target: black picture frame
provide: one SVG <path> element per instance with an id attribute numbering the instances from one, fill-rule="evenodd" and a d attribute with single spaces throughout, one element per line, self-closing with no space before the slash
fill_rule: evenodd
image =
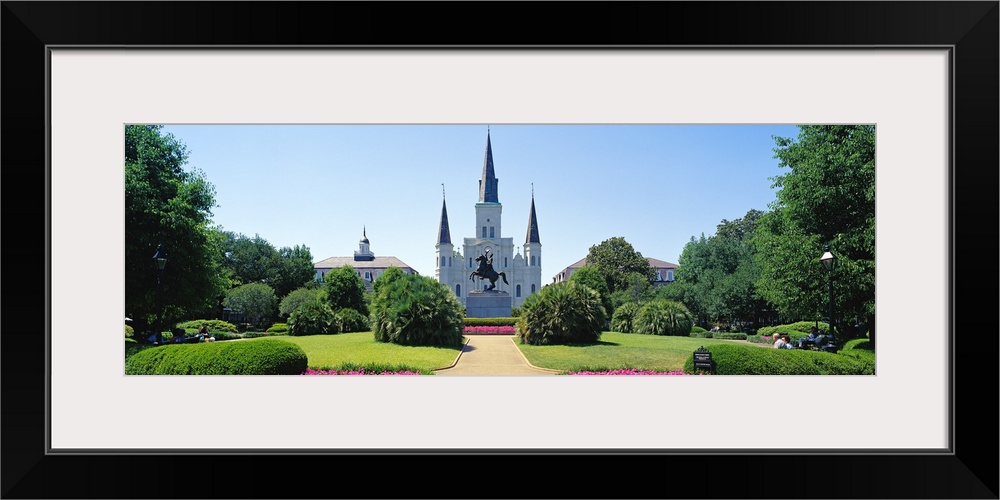
<path id="1" fill-rule="evenodd" d="M 5 331 L 2 341 L 2 496 L 6 498 L 288 498 L 325 497 L 424 498 L 998 498 L 997 442 L 991 428 L 998 420 L 996 338 L 997 262 L 992 253 L 998 239 L 998 30 L 999 2 L 530 2 L 3 2 L 0 17 L 3 107 L 4 226 L 9 237 L 2 251 L 7 264 L 36 273 L 30 280 L 20 270 L 4 292 Z M 87 263 L 50 262 L 47 211 L 47 46 L 123 46 L 290 47 L 317 46 L 585 46 L 614 48 L 631 46 L 862 47 L 952 47 L 952 129 L 951 282 L 952 335 L 965 334 L 952 345 L 952 454 L 799 454 L 612 455 L 509 453 L 407 454 L 373 453 L 356 456 L 277 454 L 207 455 L 190 454 L 56 455 L 45 453 L 47 340 L 48 282 L 58 278 L 60 266 Z M 794 470 L 814 464 L 833 472 L 778 479 L 768 465 Z M 475 432 L 459 426 L 454 432 Z"/>

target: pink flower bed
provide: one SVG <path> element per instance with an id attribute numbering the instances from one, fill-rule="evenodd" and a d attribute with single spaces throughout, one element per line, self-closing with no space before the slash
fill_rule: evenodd
<path id="1" fill-rule="evenodd" d="M 515 328 L 512 326 L 465 326 L 463 329 L 463 333 L 472 334 L 503 334 L 510 335 L 515 333 Z"/>
<path id="2" fill-rule="evenodd" d="M 640 370 L 629 368 L 627 369 L 621 369 L 606 371 L 594 372 L 596 371 L 588 371 L 568 372 L 569 375 L 688 375 L 683 371 L 681 370 L 665 372 L 661 372 L 646 370 Z"/>
<path id="3" fill-rule="evenodd" d="M 367 372 L 362 369 L 360 370 L 345 371 L 327 370 L 317 370 L 309 368 L 301 375 L 420 375 L 420 373 L 407 371 L 387 372 L 389 371 L 379 372 Z"/>

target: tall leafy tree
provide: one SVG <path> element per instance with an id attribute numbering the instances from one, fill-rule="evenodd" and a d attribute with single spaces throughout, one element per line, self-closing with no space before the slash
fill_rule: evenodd
<path id="1" fill-rule="evenodd" d="M 226 267 L 232 271 L 232 279 L 235 285 L 254 283 L 265 283 L 271 286 L 280 275 L 282 266 L 281 257 L 277 250 L 265 239 L 258 234 L 251 238 L 241 234 L 226 232 Z"/>
<path id="2" fill-rule="evenodd" d="M 316 302 L 320 293 L 319 289 L 302 287 L 292 291 L 282 298 L 279 304 L 279 314 L 287 318 L 297 309 L 304 304 L 309 303 Z"/>
<path id="3" fill-rule="evenodd" d="M 368 314 L 366 295 L 366 288 L 363 280 L 351 266 L 345 265 L 340 268 L 332 269 L 325 274 L 321 298 L 335 311 L 345 308 L 353 309 L 364 315 Z"/>
<path id="4" fill-rule="evenodd" d="M 790 172 L 773 178 L 778 198 L 772 205 L 773 214 L 755 238 L 758 251 L 756 255 L 762 271 L 759 287 L 766 299 L 787 309 L 822 317 L 827 307 L 827 274 L 818 261 L 827 243 L 839 259 L 834 275 L 835 322 L 839 317 L 852 324 L 855 318 L 868 326 L 874 325 L 875 309 L 875 127 L 870 125 L 800 126 L 797 139 L 776 137 L 775 158 Z"/>
<path id="5" fill-rule="evenodd" d="M 273 288 L 263 283 L 249 283 L 228 291 L 224 300 L 225 306 L 244 315 L 253 326 L 259 326 L 262 320 L 271 318 L 277 310 L 278 302 Z"/>
<path id="6" fill-rule="evenodd" d="M 571 274 L 569 281 L 577 282 L 587 286 L 597 291 L 601 298 L 601 302 L 605 309 L 605 314 L 608 319 L 614 313 L 614 308 L 611 299 L 611 294 L 604 277 L 596 267 L 591 265 L 585 265 Z"/>
<path id="7" fill-rule="evenodd" d="M 752 238 L 763 212 L 752 209 L 743 217 L 731 221 L 724 219 L 717 227 L 716 234 L 707 238 L 703 233 L 699 239 L 692 238 L 682 251 L 675 283 L 665 289 L 659 296 L 682 302 L 703 323 L 709 321 L 725 323 L 741 322 L 755 324 L 766 304 L 755 288 L 760 271 L 753 257 L 755 250 Z"/>
<path id="8" fill-rule="evenodd" d="M 125 313 L 135 320 L 137 329 L 145 330 L 163 314 L 165 326 L 177 320 L 211 311 L 228 285 L 220 268 L 220 241 L 209 227 L 215 200 L 215 189 L 198 169 L 185 170 L 188 153 L 185 145 L 156 125 L 130 125 L 125 127 L 125 201 L 124 205 L 125 257 Z M 167 266 L 162 273 L 162 283 L 157 287 L 157 272 L 152 257 L 161 242 L 168 256 Z M 157 295 L 159 290 L 163 308 Z"/>
<path id="9" fill-rule="evenodd" d="M 234 284 L 265 283 L 272 287 L 278 297 L 283 297 L 292 291 L 314 281 L 315 272 L 310 251 L 305 245 L 277 249 L 264 238 L 257 234 L 252 238 L 244 235 L 225 231 L 225 265 Z"/>
<path id="10" fill-rule="evenodd" d="M 292 247 L 283 247 L 278 250 L 280 258 L 280 274 L 273 278 L 273 286 L 277 295 L 282 298 L 292 291 L 304 286 L 308 286 L 315 282 L 316 273 L 313 262 L 313 258 L 310 249 L 304 245 L 296 245 Z"/>
<path id="11" fill-rule="evenodd" d="M 654 278 L 655 269 L 648 262 L 633 246 L 622 237 L 612 237 L 596 245 L 590 246 L 585 264 L 595 266 L 605 279 L 610 293 L 630 290 L 636 286 L 633 273 L 638 273 L 641 279 L 651 282 Z"/>

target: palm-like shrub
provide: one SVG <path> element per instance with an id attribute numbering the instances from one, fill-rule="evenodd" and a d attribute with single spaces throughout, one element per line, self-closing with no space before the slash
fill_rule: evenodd
<path id="1" fill-rule="evenodd" d="M 590 343 L 598 340 L 606 320 L 606 315 L 600 294 L 591 288 L 581 284 L 569 281 L 552 284 L 529 296 L 522 305 L 519 321 L 518 335 L 522 343 L 535 345 L 581 343 Z"/>
<path id="2" fill-rule="evenodd" d="M 618 307 L 614 312 L 612 317 L 610 326 L 612 331 L 623 333 L 634 333 L 634 322 L 640 306 L 634 302 L 627 302 Z"/>
<path id="3" fill-rule="evenodd" d="M 693 324 L 692 316 L 687 308 L 679 302 L 663 299 L 657 299 L 646 303 L 641 307 L 636 315 L 633 325 L 634 333 L 658 335 L 688 336 L 691 331 Z"/>
<path id="4" fill-rule="evenodd" d="M 459 300 L 447 285 L 442 284 L 429 277 L 405 274 L 382 283 L 371 302 L 370 327 L 377 341 L 394 343 L 404 345 L 428 345 L 459 346 L 462 342 L 462 336 L 464 309 Z"/>
<path id="5" fill-rule="evenodd" d="M 341 308 L 337 313 L 341 332 L 345 333 L 354 332 L 361 332 L 369 330 L 369 323 L 368 318 L 356 310 L 349 308 Z"/>
<path id="6" fill-rule="evenodd" d="M 340 327 L 338 316 L 325 302 L 317 301 L 303 304 L 290 314 L 288 325 L 288 335 L 297 336 L 319 334 L 335 334 L 340 332 Z"/>

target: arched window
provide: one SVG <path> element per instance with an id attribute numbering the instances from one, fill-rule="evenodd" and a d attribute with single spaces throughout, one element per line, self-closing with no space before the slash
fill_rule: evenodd
<path id="1" fill-rule="evenodd" d="M 532 294 L 535 293 L 535 284 L 532 284 L 531 287 L 531 292 Z"/>
<path id="2" fill-rule="evenodd" d="M 473 260 L 470 256 L 469 261 L 469 267 L 472 268 L 473 266 Z"/>
<path id="3" fill-rule="evenodd" d="M 461 286 L 460 284 L 456 284 L 455 287 L 455 292 L 458 297 L 461 297 Z"/>
<path id="4" fill-rule="evenodd" d="M 495 228 L 494 226 L 490 226 L 489 235 L 490 233 L 490 238 L 494 238 L 495 236 Z"/>
<path id="5" fill-rule="evenodd" d="M 531 256 L 530 259 L 530 265 L 533 266 L 534 266 L 536 261 L 535 256 Z"/>
<path id="6" fill-rule="evenodd" d="M 448 267 L 451 267 L 452 265 L 452 257 L 448 257 Z"/>
<path id="7" fill-rule="evenodd" d="M 446 260 L 445 256 L 441 256 L 440 261 L 441 259 L 441 264 L 440 262 L 441 267 L 444 267 L 445 265 Z"/>
<path id="8" fill-rule="evenodd" d="M 484 238 L 484 240 L 487 236 L 487 228 L 488 227 L 484 226 L 482 228 L 482 238 Z"/>
<path id="9" fill-rule="evenodd" d="M 508 261 L 506 257 L 504 259 L 504 266 L 505 268 L 508 267 Z"/>
<path id="10" fill-rule="evenodd" d="M 521 297 L 521 285 L 519 284 L 517 285 L 516 286 L 516 297 Z"/>

